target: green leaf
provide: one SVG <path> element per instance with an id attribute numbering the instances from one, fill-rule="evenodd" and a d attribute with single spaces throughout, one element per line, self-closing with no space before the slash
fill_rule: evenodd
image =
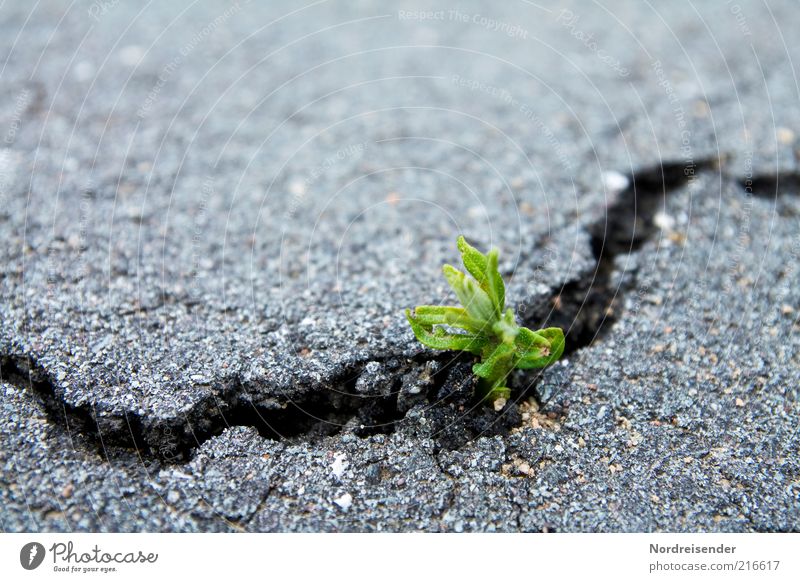
<path id="1" fill-rule="evenodd" d="M 500 316 L 505 307 L 505 286 L 498 269 L 498 250 L 492 249 L 486 256 L 470 245 L 463 236 L 459 236 L 457 242 L 458 248 L 462 256 L 462 262 L 469 273 L 477 280 L 481 287 L 489 296 L 495 308 L 496 318 Z"/>
<path id="2" fill-rule="evenodd" d="M 498 269 L 498 250 L 492 249 L 488 255 L 486 275 L 487 276 L 486 287 L 487 292 L 494 305 L 498 318 L 505 308 L 505 286 Z"/>
<path id="3" fill-rule="evenodd" d="M 515 340 L 515 344 L 520 352 L 524 352 L 529 350 L 535 346 L 550 346 L 549 340 L 538 332 L 534 332 L 528 328 L 524 327 L 519 327 L 518 334 Z"/>
<path id="4" fill-rule="evenodd" d="M 411 309 L 406 309 L 406 315 L 415 337 L 422 343 L 431 348 L 439 350 L 467 351 L 476 354 L 480 354 L 488 342 L 488 340 L 485 336 L 474 334 L 449 334 L 440 328 L 433 330 L 432 326 L 421 322 L 411 314 Z"/>
<path id="5" fill-rule="evenodd" d="M 515 354 L 514 347 L 504 343 L 500 343 L 488 356 L 484 357 L 481 362 L 473 365 L 473 373 L 482 378 L 490 380 L 505 378 L 514 367 L 512 360 Z"/>
<path id="6" fill-rule="evenodd" d="M 540 330 L 537 333 L 548 340 L 550 342 L 552 355 L 551 354 L 552 363 L 559 359 L 563 354 L 565 347 L 565 339 L 563 330 L 561 328 L 553 327 Z"/>
<path id="7" fill-rule="evenodd" d="M 471 277 L 449 265 L 443 265 L 443 271 L 448 283 L 463 306 L 418 306 L 414 313 L 407 309 L 406 316 L 417 339 L 430 348 L 441 350 L 467 351 L 480 356 L 481 360 L 473 366 L 473 373 L 480 378 L 476 395 L 493 403 L 498 398 L 510 398 L 510 389 L 506 385 L 510 372 L 515 368 L 527 369 L 544 367 L 553 363 L 563 355 L 565 343 L 563 331 L 557 327 L 534 331 L 518 325 L 513 309 L 505 309 L 505 285 L 498 269 L 499 253 L 495 248 L 484 254 L 468 244 L 463 236 L 459 236 L 457 242 L 464 266 Z"/>
<path id="8" fill-rule="evenodd" d="M 439 324 L 452 326 L 461 328 L 471 332 L 478 333 L 483 331 L 487 328 L 484 323 L 472 319 L 464 308 L 447 306 L 417 306 L 414 311 L 415 319 L 421 324 L 430 326 Z"/>
<path id="9" fill-rule="evenodd" d="M 462 257 L 462 262 L 467 270 L 478 282 L 482 284 L 486 281 L 487 261 L 487 257 L 472 246 L 468 244 L 464 236 L 459 236 L 457 240 L 457 245 Z"/>
<path id="10" fill-rule="evenodd" d="M 510 344 L 514 344 L 521 328 L 517 324 L 512 310 L 508 309 L 504 315 L 498 321 L 493 324 L 492 329 L 493 331 L 503 343 Z"/>
<path id="11" fill-rule="evenodd" d="M 466 310 L 470 317 L 481 322 L 493 323 L 497 318 L 495 312 L 493 303 L 485 291 L 479 286 L 475 280 L 469 278 L 462 272 L 447 264 L 443 266 L 443 272 L 448 283 L 456 294 L 459 300 Z"/>
<path id="12" fill-rule="evenodd" d="M 518 360 L 515 366 L 520 369 L 530 369 L 546 367 L 559 359 L 563 353 L 564 349 L 564 338 L 563 331 L 559 328 L 549 328 L 535 332 L 522 328 L 537 338 L 526 348 L 522 348 L 518 353 Z"/>

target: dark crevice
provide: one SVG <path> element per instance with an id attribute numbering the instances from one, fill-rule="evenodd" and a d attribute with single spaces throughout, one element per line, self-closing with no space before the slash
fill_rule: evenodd
<path id="1" fill-rule="evenodd" d="M 615 307 L 634 282 L 630 278 L 625 284 L 615 281 L 614 273 L 617 269 L 618 258 L 638 250 L 660 230 L 653 220 L 657 212 L 663 208 L 670 193 L 692 181 L 698 172 L 716 165 L 716 159 L 684 164 L 671 164 L 638 172 L 630 176 L 630 186 L 619 194 L 606 209 L 605 216 L 588 229 L 596 268 L 583 279 L 567 284 L 555 295 L 547 313 L 526 323 L 540 327 L 556 326 L 565 330 L 565 356 L 590 345 L 602 337 L 609 330 L 616 319 L 618 311 Z"/>
<path id="2" fill-rule="evenodd" d="M 363 369 L 348 371 L 330 381 L 325 389 L 308 389 L 301 395 L 288 399 L 278 407 L 260 405 L 242 398 L 244 391 L 241 385 L 225 392 L 230 395 L 225 399 L 217 397 L 211 405 L 194 411 L 187 423 L 188 434 L 178 443 L 178 448 L 185 459 L 190 457 L 192 449 L 200 446 L 207 440 L 222 433 L 225 429 L 234 426 L 248 426 L 256 428 L 262 437 L 273 440 L 298 441 L 313 441 L 340 433 L 344 430 L 351 430 L 361 436 L 383 432 L 391 432 L 394 426 L 397 395 L 392 391 L 385 395 L 360 394 L 355 391 L 355 385 Z M 177 427 L 172 436 L 182 428 Z M 170 439 L 159 439 L 168 443 Z"/>
<path id="3" fill-rule="evenodd" d="M 48 374 L 30 358 L 10 356 L 3 356 L 0 360 L 0 379 L 18 388 L 32 392 L 41 406 L 51 426 L 59 427 L 73 449 L 100 454 L 104 458 L 111 458 L 137 461 L 129 453 L 144 446 L 142 426 L 139 417 L 115 420 L 116 427 L 100 428 L 89 405 L 75 406 L 69 404 L 59 397 Z"/>
<path id="4" fill-rule="evenodd" d="M 785 218 L 797 216 L 798 212 L 796 203 L 789 201 L 784 197 L 800 195 L 800 173 L 792 172 L 787 172 L 774 175 L 758 175 L 738 180 L 746 195 L 764 199 L 774 201 L 777 214 Z"/>
<path id="5" fill-rule="evenodd" d="M 780 173 L 776 175 L 758 175 L 751 178 L 740 179 L 740 183 L 745 191 L 751 193 L 756 196 L 773 199 L 781 195 L 790 193 L 796 195 L 800 194 L 800 174 L 791 172 L 789 173 Z"/>
<path id="6" fill-rule="evenodd" d="M 155 421 L 132 414 L 111 416 L 88 405 L 71 406 L 65 403 L 56 384 L 47 371 L 26 356 L 4 356 L 0 361 L 1 378 L 31 389 L 41 397 L 50 421 L 86 438 L 105 456 L 115 447 L 141 457 L 169 463 L 188 462 L 194 449 L 231 426 L 252 426 L 266 439 L 310 442 L 345 431 L 361 437 L 393 432 L 411 410 L 426 413 L 427 427 L 410 427 L 408 432 L 433 437 L 438 449 L 457 449 L 478 436 L 505 434 L 521 422 L 516 404 L 511 401 L 501 413 L 473 401 L 474 381 L 471 371 L 473 358 L 466 354 L 421 352 L 410 359 L 391 354 L 358 364 L 320 385 L 308 386 L 298 397 L 269 405 L 249 400 L 249 393 L 261 393 L 258 386 L 247 386 L 238 378 L 195 405 L 187 416 Z M 658 232 L 652 218 L 663 206 L 669 192 L 691 181 L 698 171 L 714 164 L 714 160 L 695 164 L 672 164 L 631 175 L 631 186 L 619 194 L 607 208 L 604 216 L 588 229 L 597 269 L 582 280 L 564 286 L 552 297 L 549 312 L 526 318 L 525 324 L 533 327 L 558 326 L 566 330 L 566 355 L 596 342 L 615 320 L 614 302 L 628 289 L 613 282 L 618 257 L 634 252 Z M 378 386 L 360 391 L 359 380 L 371 380 L 370 364 L 383 370 Z M 536 395 L 536 378 L 522 396 Z"/>
<path id="7" fill-rule="evenodd" d="M 470 442 L 481 437 L 504 436 L 521 423 L 521 415 L 516 404 L 513 400 L 507 403 L 500 413 L 475 398 L 475 390 L 477 379 L 472 372 L 473 357 L 463 353 L 458 358 L 452 359 L 442 373 L 441 387 L 435 393 L 427 406 L 421 409 L 416 409 L 414 414 L 424 417 L 424 422 L 419 422 L 410 428 L 410 433 L 433 441 L 435 455 L 444 450 L 459 450 Z"/>
<path id="8" fill-rule="evenodd" d="M 565 357 L 602 339 L 620 315 L 619 305 L 626 294 L 636 286 L 636 273 L 634 268 L 626 267 L 624 257 L 639 250 L 649 240 L 661 233 L 654 220 L 657 213 L 666 207 L 666 199 L 672 192 L 689 184 L 702 172 L 719 166 L 719 159 L 708 159 L 696 162 L 665 164 L 629 175 L 630 186 L 616 196 L 606 208 L 603 217 L 597 220 L 588 229 L 595 268 L 582 279 L 564 285 L 542 309 L 537 318 L 535 313 L 523 323 L 533 328 L 560 327 L 565 331 Z M 550 389 L 546 395 L 538 388 L 543 374 L 541 370 L 529 376 L 524 389 L 518 399 L 533 398 L 541 410 L 561 415 L 566 414 L 566 410 L 551 400 L 560 389 Z M 623 269 L 628 276 L 620 276 Z"/>
<path id="9" fill-rule="evenodd" d="M 72 439 L 78 437 L 104 458 L 126 454 L 135 458 L 173 464 L 185 463 L 191 459 L 193 450 L 230 427 L 247 426 L 255 428 L 262 437 L 273 440 L 310 442 L 346 431 L 362 437 L 393 432 L 411 407 L 421 402 L 428 402 L 439 393 L 454 367 L 467 361 L 465 355 L 421 353 L 413 358 L 390 357 L 368 361 L 345 371 L 326 382 L 325 388 L 310 386 L 301 395 L 286 399 L 280 406 L 256 404 L 247 395 L 257 391 L 235 379 L 234 384 L 196 404 L 187 416 L 150 423 L 135 413 L 107 416 L 87 404 L 76 406 L 67 404 L 59 394 L 57 383 L 43 367 L 29 356 L 7 355 L 0 357 L 0 379 L 37 393 L 50 423 L 62 427 Z M 390 383 L 381 393 L 358 393 L 357 383 L 372 362 L 386 365 Z"/>
<path id="10" fill-rule="evenodd" d="M 151 426 L 136 414 L 127 413 L 120 417 L 103 415 L 89 405 L 74 406 L 66 403 L 59 395 L 55 383 L 46 370 L 28 356 L 3 356 L 0 360 L 0 379 L 19 387 L 33 391 L 40 399 L 50 424 L 62 427 L 73 440 L 79 438 L 103 457 L 126 452 L 143 459 L 155 459 L 168 463 L 185 463 L 191 458 L 192 450 L 231 426 L 250 426 L 256 428 L 262 437 L 274 440 L 313 440 L 338 433 L 356 418 L 362 435 L 391 431 L 397 419 L 397 393 L 381 396 L 357 394 L 352 390 L 361 371 L 351 371 L 332 381 L 328 390 L 309 390 L 303 396 L 286 402 L 279 408 L 262 406 L 242 400 L 242 386 L 231 386 L 226 397 L 217 396 L 199 403 L 186 418 L 178 418 Z"/>

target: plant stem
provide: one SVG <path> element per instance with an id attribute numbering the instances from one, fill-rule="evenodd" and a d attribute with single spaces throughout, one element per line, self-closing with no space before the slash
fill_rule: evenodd
<path id="1" fill-rule="evenodd" d="M 491 402 L 499 398 L 509 399 L 510 395 L 510 390 L 506 385 L 507 378 L 511 371 L 510 369 L 500 376 L 493 380 L 481 378 L 478 385 L 478 395 L 480 400 L 483 401 L 487 399 Z"/>

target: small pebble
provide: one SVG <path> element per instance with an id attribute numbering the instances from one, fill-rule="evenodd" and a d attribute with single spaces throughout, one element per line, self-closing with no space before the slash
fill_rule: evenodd
<path id="1" fill-rule="evenodd" d="M 790 129 L 783 127 L 779 127 L 776 132 L 776 136 L 779 143 L 783 145 L 790 145 L 795 141 L 795 136 L 794 132 Z"/>
<path id="2" fill-rule="evenodd" d="M 93 66 L 90 62 L 86 61 L 81 61 L 76 64 L 73 70 L 73 74 L 78 81 L 84 82 L 89 80 L 95 75 L 95 70 Z"/>
<path id="3" fill-rule="evenodd" d="M 663 212 L 657 212 L 653 218 L 653 224 L 662 230 L 667 231 L 674 229 L 675 224 L 675 219 L 671 216 Z"/>
<path id="4" fill-rule="evenodd" d="M 338 505 L 342 510 L 347 511 L 352 504 L 353 499 L 351 494 L 346 493 L 341 496 L 335 499 L 334 503 Z"/>
<path id="5" fill-rule="evenodd" d="M 305 181 L 299 179 L 295 179 L 290 182 L 289 186 L 289 190 L 292 195 L 297 196 L 303 196 L 307 190 Z"/>
<path id="6" fill-rule="evenodd" d="M 331 471 L 334 476 L 338 478 L 341 478 L 347 466 L 346 460 L 346 455 L 342 453 L 335 454 L 335 459 L 331 467 Z"/>
<path id="7" fill-rule="evenodd" d="M 629 178 L 622 173 L 611 170 L 603 173 L 602 177 L 605 189 L 613 193 L 623 192 L 629 186 L 630 182 Z"/>
<path id="8" fill-rule="evenodd" d="M 129 45 L 121 49 L 118 56 L 121 63 L 128 66 L 137 66 L 144 56 L 144 52 L 143 48 L 137 45 Z"/>

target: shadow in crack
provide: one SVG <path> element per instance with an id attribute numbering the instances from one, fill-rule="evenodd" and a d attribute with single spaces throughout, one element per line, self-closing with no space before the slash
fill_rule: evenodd
<path id="1" fill-rule="evenodd" d="M 667 197 L 675 190 L 689 183 L 697 173 L 715 165 L 716 161 L 709 160 L 698 163 L 665 165 L 639 172 L 630 177 L 630 186 L 619 194 L 606 210 L 604 218 L 589 227 L 592 250 L 596 263 L 595 269 L 586 278 L 566 285 L 553 297 L 547 313 L 532 316 L 526 323 L 534 327 L 556 326 L 565 330 L 566 339 L 565 356 L 598 341 L 617 318 L 614 306 L 630 289 L 631 284 L 614 283 L 625 279 L 613 277 L 619 257 L 635 252 L 660 231 L 654 220 L 657 213 L 665 207 Z"/>
<path id="2" fill-rule="evenodd" d="M 360 437 L 393 432 L 401 422 L 408 433 L 435 440 L 438 448 L 454 449 L 479 436 L 506 434 L 521 422 L 516 403 L 510 401 L 500 414 L 473 400 L 474 381 L 470 356 L 424 352 L 412 360 L 389 355 L 379 360 L 366 362 L 316 387 L 310 387 L 299 397 L 288 399 L 279 406 L 262 406 L 249 400 L 249 389 L 238 380 L 217 395 L 202 400 L 183 417 L 149 422 L 135 414 L 109 415 L 87 405 L 69 406 L 60 398 L 56 383 L 40 365 L 25 356 L 5 355 L 0 360 L 0 378 L 34 392 L 40 396 L 51 422 L 93 444 L 104 457 L 111 447 L 126 450 L 131 454 L 168 463 L 187 462 L 194 449 L 231 426 L 254 426 L 265 439 L 311 442 L 346 430 Z M 652 220 L 671 192 L 689 182 L 697 172 L 716 165 L 715 159 L 696 164 L 660 166 L 631 176 L 630 186 L 613 200 L 600 220 L 588 228 L 596 266 L 585 278 L 556 290 L 545 307 L 525 318 L 524 324 L 534 328 L 557 326 L 566 330 L 566 355 L 596 342 L 615 320 L 614 303 L 631 287 L 613 282 L 626 279 L 612 277 L 619 257 L 636 251 L 659 231 Z M 385 384 L 378 393 L 359 391 L 358 382 L 371 374 L 370 364 L 384 366 Z M 536 383 L 547 370 L 539 370 L 519 396 L 518 402 L 536 393 Z M 770 189 L 767 178 L 757 181 L 759 189 Z"/>

